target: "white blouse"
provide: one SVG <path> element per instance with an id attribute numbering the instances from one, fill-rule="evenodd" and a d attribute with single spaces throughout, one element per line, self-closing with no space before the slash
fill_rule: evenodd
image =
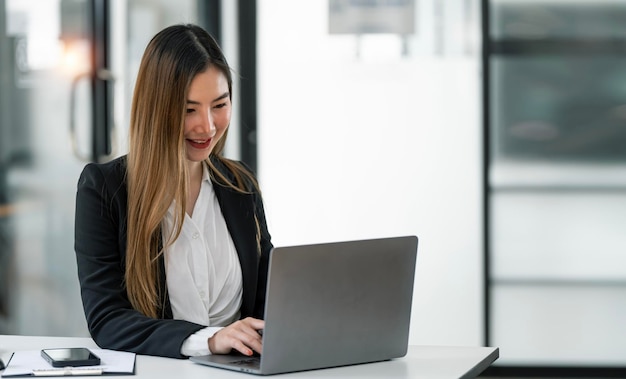
<path id="1" fill-rule="evenodd" d="M 207 340 L 220 329 L 239 319 L 242 300 L 242 274 L 238 256 L 211 183 L 207 166 L 203 163 L 203 176 L 200 192 L 193 210 L 193 216 L 185 215 L 181 233 L 177 240 L 165 250 L 165 264 L 167 288 L 174 318 L 191 321 L 208 327 L 190 336 L 183 344 L 181 353 L 188 356 L 210 354 L 208 347 Z M 164 244 L 174 228 L 174 205 L 172 203 L 162 224 Z"/>

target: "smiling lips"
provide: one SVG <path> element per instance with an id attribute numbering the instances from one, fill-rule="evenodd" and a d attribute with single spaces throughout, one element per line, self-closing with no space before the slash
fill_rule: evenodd
<path id="1" fill-rule="evenodd" d="M 197 140 L 187 139 L 187 141 L 193 148 L 200 149 L 204 149 L 208 148 L 210 144 L 212 139 L 210 138 L 206 140 Z"/>

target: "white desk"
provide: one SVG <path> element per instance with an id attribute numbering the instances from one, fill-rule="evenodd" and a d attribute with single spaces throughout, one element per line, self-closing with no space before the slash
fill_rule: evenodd
<path id="1" fill-rule="evenodd" d="M 487 347 L 453 347 L 431 346 L 410 346 L 406 357 L 389 361 L 336 368 L 276 375 L 268 377 L 289 378 L 330 379 L 345 378 L 474 378 L 499 357 L 499 348 Z M 104 376 L 104 378 L 143 378 L 158 379 L 173 378 L 182 379 L 189 378 L 235 379 L 254 378 L 258 376 L 199 365 L 187 360 L 183 360 L 137 355 L 135 376 Z M 0 335 L 0 356 L 7 365 L 12 352 L 22 350 L 38 350 L 44 348 L 67 347 L 79 347 L 98 348 L 91 338 L 44 337 Z"/>

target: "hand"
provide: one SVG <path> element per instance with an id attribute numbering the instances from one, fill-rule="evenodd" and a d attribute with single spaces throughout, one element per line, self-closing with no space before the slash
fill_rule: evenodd
<path id="1" fill-rule="evenodd" d="M 262 337 L 258 331 L 264 328 L 264 321 L 249 317 L 242 320 L 237 321 L 219 331 L 208 340 L 209 350 L 214 354 L 228 354 L 233 348 L 246 356 L 252 356 L 255 351 L 260 354 L 262 353 Z"/>

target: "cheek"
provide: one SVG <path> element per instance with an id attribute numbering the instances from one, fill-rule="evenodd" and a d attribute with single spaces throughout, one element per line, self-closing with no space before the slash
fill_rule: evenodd
<path id="1" fill-rule="evenodd" d="M 184 121 L 184 134 L 186 134 L 192 130 L 193 125 L 191 121 L 190 117 L 186 117 Z"/>
<path id="2" fill-rule="evenodd" d="M 192 131 L 198 126 L 198 124 L 202 122 L 201 118 L 198 113 L 193 113 L 191 114 L 187 114 L 184 119 L 184 130 L 185 134 Z"/>
<path id="3" fill-rule="evenodd" d="M 221 131 L 227 129 L 230 123 L 231 114 L 230 110 L 228 111 L 220 112 L 215 116 L 214 121 L 216 128 Z"/>

